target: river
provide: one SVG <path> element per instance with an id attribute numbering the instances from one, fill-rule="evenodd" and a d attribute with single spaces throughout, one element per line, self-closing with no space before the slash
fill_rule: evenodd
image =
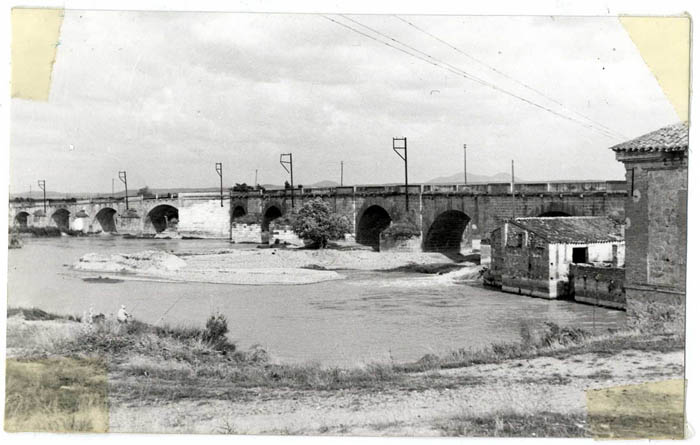
<path id="1" fill-rule="evenodd" d="M 250 245 L 234 245 L 222 240 L 140 240 L 106 236 L 78 238 L 69 237 L 26 239 L 23 248 L 9 251 L 8 307 L 35 307 L 62 314 L 80 315 L 91 307 L 97 312 L 113 315 L 122 303 L 139 319 L 146 322 L 176 325 L 203 326 L 208 316 L 217 310 L 228 318 L 231 338 L 244 350 L 258 343 L 279 362 L 315 362 L 327 365 L 353 366 L 372 362 L 413 361 L 429 353 L 440 355 L 458 348 L 477 348 L 497 342 L 518 340 L 522 322 L 538 326 L 547 321 L 599 331 L 624 326 L 626 313 L 567 301 L 553 301 L 501 293 L 475 284 L 457 284 L 442 277 L 407 273 L 341 271 L 347 279 L 304 285 L 266 285 L 260 286 L 132 281 L 113 283 L 87 282 L 82 279 L 98 274 L 73 271 L 69 265 L 88 252 L 123 253 L 159 248 L 176 254 L 234 248 L 251 249 Z"/>

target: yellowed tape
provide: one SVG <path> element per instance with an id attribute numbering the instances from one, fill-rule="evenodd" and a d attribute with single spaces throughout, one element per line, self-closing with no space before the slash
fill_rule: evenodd
<path id="1" fill-rule="evenodd" d="M 620 17 L 619 20 L 638 49 L 643 59 L 653 74 L 664 93 L 674 108 L 680 120 L 688 121 L 690 78 L 690 17 L 685 15 L 680 17 Z"/>
<path id="2" fill-rule="evenodd" d="M 634 385 L 626 385 L 586 391 L 587 417 L 592 436 L 598 439 L 683 439 L 685 435 L 685 381 L 681 379 L 646 383 Z"/>
<path id="3" fill-rule="evenodd" d="M 59 44 L 60 31 L 65 11 L 57 9 L 13 8 L 11 16 L 12 26 L 11 61 L 11 96 L 25 99 L 47 101 L 49 97 L 51 82 L 52 72 Z"/>

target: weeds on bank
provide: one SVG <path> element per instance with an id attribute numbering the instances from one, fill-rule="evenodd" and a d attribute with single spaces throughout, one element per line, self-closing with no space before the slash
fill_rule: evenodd
<path id="1" fill-rule="evenodd" d="M 93 358 L 53 358 L 51 359 L 25 360 L 7 359 L 6 367 L 5 429 L 10 432 L 23 431 L 79 432 L 107 432 L 108 426 L 107 369 L 101 359 Z"/>
<path id="2" fill-rule="evenodd" d="M 481 349 L 459 349 L 443 356 L 427 355 L 415 362 L 402 364 L 373 364 L 358 368 L 328 368 L 313 364 L 273 364 L 263 348 L 256 347 L 241 352 L 227 339 L 228 325 L 224 316 L 214 314 L 207 322 L 204 328 L 155 326 L 137 321 L 121 324 L 113 320 L 105 320 L 81 330 L 72 338 L 55 346 L 54 354 L 75 357 L 102 357 L 108 360 L 111 372 L 116 373 L 114 394 L 125 400 L 203 398 L 241 399 L 257 388 L 286 388 L 298 390 L 379 389 L 390 387 L 394 389 L 409 388 L 462 386 L 479 382 L 457 381 L 446 376 L 425 374 L 420 377 L 414 373 L 441 369 L 454 368 L 542 356 L 565 356 L 584 353 L 612 354 L 629 349 L 666 352 L 683 348 L 683 336 L 676 333 L 660 335 L 644 334 L 639 330 L 616 331 L 594 336 L 585 330 L 546 323 L 543 329 L 536 330 L 525 322 L 521 325 L 519 342 L 500 343 Z M 39 311 L 15 309 L 37 319 L 51 319 L 56 316 Z M 671 327 L 680 325 L 669 317 Z"/>
<path id="3" fill-rule="evenodd" d="M 33 321 L 60 320 L 81 321 L 80 317 L 69 316 L 65 316 L 49 313 L 37 308 L 7 308 L 7 317 L 20 316 L 26 320 Z"/>
<path id="4" fill-rule="evenodd" d="M 536 412 L 531 414 L 501 413 L 485 416 L 455 416 L 436 425 L 446 436 L 491 437 L 588 437 L 589 433 L 586 427 L 586 419 L 585 414 L 567 414 L 548 412 Z"/>

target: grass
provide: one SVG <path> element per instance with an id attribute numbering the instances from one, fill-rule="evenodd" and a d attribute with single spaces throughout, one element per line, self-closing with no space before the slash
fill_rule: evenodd
<path id="1" fill-rule="evenodd" d="M 6 363 L 6 384 L 5 429 L 10 432 L 25 431 L 77 432 L 106 432 L 109 426 L 107 388 L 107 368 L 100 358 L 53 358 L 51 359 L 25 360 L 8 359 Z"/>
<path id="2" fill-rule="evenodd" d="M 566 414 L 547 412 L 537 412 L 530 414 L 502 413 L 486 416 L 456 416 L 439 423 L 438 427 L 446 436 L 491 437 L 588 437 L 589 433 L 586 427 L 586 419 L 584 414 Z"/>
<path id="3" fill-rule="evenodd" d="M 211 318 L 209 327 L 154 326 L 138 321 L 122 324 L 110 319 L 92 325 L 68 323 L 76 328 L 60 341 L 43 339 L 37 356 L 36 349 L 28 349 L 39 359 L 18 361 L 8 366 L 8 386 L 12 375 L 15 394 L 21 394 L 23 389 L 32 391 L 27 397 L 33 400 L 35 393 L 43 395 L 44 404 L 56 419 L 46 428 L 100 428 L 94 405 L 98 406 L 96 398 L 61 409 L 45 400 L 58 400 L 60 392 L 48 377 L 53 373 L 71 375 L 74 382 L 66 386 L 86 388 L 85 394 L 94 393 L 87 375 L 98 375 L 102 365 L 110 374 L 110 392 L 115 403 L 163 403 L 178 400 L 257 400 L 263 390 L 283 390 L 287 395 L 300 391 L 326 391 L 349 390 L 370 393 L 386 390 L 419 391 L 482 385 L 483 378 L 434 372 L 441 369 L 459 368 L 483 364 L 496 364 L 511 360 L 550 356 L 562 358 L 587 353 L 610 355 L 630 350 L 665 352 L 681 350 L 684 346 L 683 335 L 676 330 L 681 324 L 669 318 L 665 331 L 658 335 L 650 332 L 644 323 L 636 324 L 634 329 L 614 331 L 595 336 L 584 330 L 547 323 L 542 327 L 534 327 L 525 323 L 521 324 L 520 341 L 496 344 L 478 349 L 463 348 L 442 356 L 427 355 L 415 362 L 371 364 L 354 368 L 324 367 L 317 364 L 274 364 L 263 348 L 255 347 L 243 352 L 223 336 L 211 336 L 215 324 L 219 332 L 225 331 Z M 449 435 L 530 435 L 534 431 L 543 436 L 576 436 L 584 434 L 578 416 L 558 417 L 551 413 L 541 412 L 537 417 L 511 413 L 477 417 L 464 416 L 449 419 L 439 427 Z M 39 418 L 27 419 L 31 409 L 23 408 L 19 398 L 8 403 L 12 413 L 6 426 L 22 430 L 39 428 Z M 35 309 L 10 308 L 7 316 L 21 316 L 28 320 L 58 321 L 57 330 L 70 318 Z M 8 330 L 8 349 L 32 343 L 29 335 L 41 335 L 37 325 L 20 325 L 17 336 Z M 569 384 L 567 377 L 554 376 L 549 385 Z M 22 367 L 29 367 L 28 362 L 38 366 L 36 373 L 23 373 Z M 65 357 L 66 362 L 51 362 L 47 357 Z M 605 377 L 601 374 L 587 376 L 592 379 Z M 33 384 L 22 383 L 22 378 L 31 379 Z M 26 406 L 35 407 L 39 402 L 35 401 Z"/>
<path id="4" fill-rule="evenodd" d="M 59 315 L 47 312 L 37 308 L 7 308 L 7 317 L 22 316 L 26 320 L 34 321 L 41 320 L 43 321 L 48 320 L 61 320 L 80 321 L 79 317 Z"/>

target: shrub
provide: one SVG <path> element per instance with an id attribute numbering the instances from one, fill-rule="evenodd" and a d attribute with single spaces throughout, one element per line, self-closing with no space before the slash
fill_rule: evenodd
<path id="1" fill-rule="evenodd" d="M 203 340 L 213 343 L 219 343 L 226 338 L 224 337 L 228 332 L 228 325 L 226 317 L 221 313 L 212 315 L 207 321 L 205 331 L 203 336 Z"/>
<path id="2" fill-rule="evenodd" d="M 420 235 L 421 233 L 420 229 L 413 223 L 407 220 L 403 220 L 395 223 L 381 233 L 381 235 L 384 239 L 396 241 L 403 240 L 407 240 Z"/>
<path id="3" fill-rule="evenodd" d="M 643 333 L 679 334 L 683 334 L 685 322 L 685 306 L 681 303 L 672 303 L 649 301 L 651 302 L 628 302 L 628 307 L 627 309 L 629 326 Z"/>
<path id="4" fill-rule="evenodd" d="M 260 217 L 256 215 L 252 214 L 246 214 L 239 217 L 234 218 L 233 221 L 236 224 L 260 224 Z"/>
<path id="5" fill-rule="evenodd" d="M 578 343 L 582 340 L 590 336 L 589 332 L 579 328 L 571 327 L 562 327 L 555 323 L 551 322 L 545 322 L 546 329 L 540 336 L 539 340 L 540 346 L 547 347 L 559 344 L 563 346 Z"/>
<path id="6" fill-rule="evenodd" d="M 308 240 L 314 243 L 317 247 L 324 248 L 327 246 L 329 240 L 341 239 L 351 228 L 349 221 L 343 216 L 332 212 L 329 204 L 324 201 L 319 197 L 305 203 L 295 216 L 292 222 L 292 229 L 300 238 Z"/>

